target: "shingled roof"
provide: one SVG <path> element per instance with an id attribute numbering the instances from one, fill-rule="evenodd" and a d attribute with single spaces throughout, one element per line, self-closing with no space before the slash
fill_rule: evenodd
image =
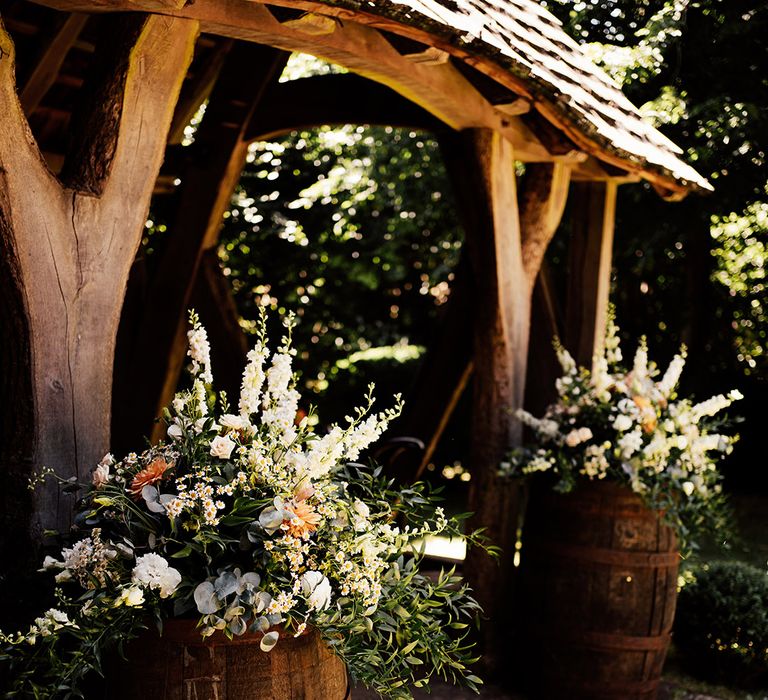
<path id="1" fill-rule="evenodd" d="M 458 50 L 468 61 L 483 71 L 483 63 L 474 63 L 478 58 L 486 59 L 505 69 L 513 80 L 518 91 L 527 92 L 537 109 L 560 127 L 580 146 L 594 146 L 636 169 L 654 172 L 689 189 L 712 190 L 711 184 L 680 158 L 682 150 L 642 118 L 638 111 L 606 73 L 591 61 L 576 42 L 565 33 L 560 22 L 534 0 L 322 0 L 323 4 L 360 11 L 394 20 L 400 24 L 420 29 L 444 40 L 454 54 Z"/>

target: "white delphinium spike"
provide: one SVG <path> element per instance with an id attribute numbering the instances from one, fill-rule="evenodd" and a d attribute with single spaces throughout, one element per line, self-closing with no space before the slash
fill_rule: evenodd
<path id="1" fill-rule="evenodd" d="M 702 417 L 709 416 L 713 416 L 731 405 L 736 400 L 743 398 L 740 392 L 733 390 L 727 397 L 724 395 L 717 395 L 707 400 L 694 405 L 691 409 L 692 422 L 697 423 Z"/>
<path id="2" fill-rule="evenodd" d="M 359 422 L 347 435 L 344 441 L 344 453 L 346 458 L 353 461 L 359 457 L 360 453 L 376 441 L 386 430 L 391 420 L 400 415 L 402 408 L 402 403 L 400 395 L 396 395 L 396 406 L 378 414 L 369 416 L 363 421 Z"/>
<path id="3" fill-rule="evenodd" d="M 611 307 L 608 314 L 606 329 L 606 334 L 604 348 L 604 355 L 609 366 L 613 366 L 619 364 L 623 358 L 620 343 L 620 339 L 618 334 L 619 329 L 615 322 L 615 309 Z"/>
<path id="4" fill-rule="evenodd" d="M 200 417 L 204 417 L 208 414 L 207 397 L 205 386 L 201 378 L 196 378 L 193 385 L 192 399 Z M 188 402 L 186 407 L 190 407 L 190 402 Z"/>
<path id="5" fill-rule="evenodd" d="M 247 355 L 247 363 L 242 376 L 239 404 L 239 411 L 240 415 L 248 418 L 259 410 L 261 402 L 261 391 L 265 380 L 264 363 L 270 354 L 267 346 L 266 323 L 266 310 L 262 305 L 259 309 L 259 317 L 256 334 L 257 342 Z"/>
<path id="6" fill-rule="evenodd" d="M 207 384 L 211 384 L 213 380 L 210 357 L 210 347 L 205 329 L 201 324 L 198 316 L 194 311 L 190 311 L 189 320 L 192 327 L 187 333 L 188 343 L 189 341 L 188 355 L 192 360 L 190 371 L 193 376 L 198 377 Z"/>
<path id="7" fill-rule="evenodd" d="M 642 382 L 648 375 L 648 351 L 646 338 L 642 337 L 639 344 L 634 359 L 632 372 L 634 382 Z"/>
<path id="8" fill-rule="evenodd" d="M 596 395 L 603 401 L 607 402 L 611 399 L 608 391 L 614 383 L 613 378 L 609 372 L 608 366 L 608 362 L 604 354 L 596 354 L 593 359 L 593 367 L 590 378 L 590 383 L 594 389 Z"/>
<path id="9" fill-rule="evenodd" d="M 567 349 L 560 343 L 559 339 L 554 340 L 554 346 L 559 364 L 560 364 L 565 374 L 570 375 L 577 373 L 577 366 L 575 361 Z"/>
<path id="10" fill-rule="evenodd" d="M 265 380 L 264 363 L 269 355 L 269 351 L 264 344 L 260 343 L 249 351 L 247 358 L 248 362 L 243 373 L 239 403 L 239 412 L 241 416 L 248 417 L 259 410 L 261 399 L 261 391 Z"/>
<path id="11" fill-rule="evenodd" d="M 661 380 L 657 385 L 657 389 L 664 398 L 669 398 L 677 386 L 685 364 L 687 355 L 685 346 L 682 346 L 679 354 L 676 354 L 672 360 Z"/>
<path id="12" fill-rule="evenodd" d="M 515 412 L 515 416 L 525 425 L 531 428 L 543 437 L 551 439 L 555 438 L 559 433 L 559 427 L 557 422 L 547 418 L 539 419 L 523 409 L 519 409 Z"/>

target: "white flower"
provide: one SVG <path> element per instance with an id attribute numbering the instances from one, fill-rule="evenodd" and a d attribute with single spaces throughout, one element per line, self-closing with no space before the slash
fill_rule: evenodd
<path id="1" fill-rule="evenodd" d="M 305 597 L 310 608 L 318 611 L 326 609 L 330 606 L 332 593 L 330 582 L 323 574 L 318 571 L 307 571 L 300 577 L 301 591 L 303 596 Z"/>
<path id="2" fill-rule="evenodd" d="M 571 431 L 566 435 L 565 440 L 566 445 L 570 447 L 574 447 L 582 443 L 587 441 L 593 437 L 592 430 L 586 427 L 578 428 Z"/>
<path id="3" fill-rule="evenodd" d="M 664 375 L 662 379 L 657 386 L 658 390 L 664 398 L 668 398 L 678 384 L 681 375 L 685 364 L 685 352 L 683 348 L 680 354 L 675 355 Z"/>
<path id="4" fill-rule="evenodd" d="M 697 423 L 702 417 L 709 416 L 713 416 L 722 410 L 728 407 L 732 403 L 732 399 L 721 394 L 699 403 L 693 406 L 691 410 L 693 423 Z M 737 393 L 740 398 L 741 395 Z"/>
<path id="5" fill-rule="evenodd" d="M 132 581 L 145 588 L 149 588 L 153 590 L 159 590 L 161 598 L 166 598 L 173 594 L 181 581 L 181 574 L 175 569 L 169 566 L 168 562 L 161 556 L 153 553 L 149 553 L 138 558 L 132 572 Z"/>
<path id="6" fill-rule="evenodd" d="M 64 563 L 60 561 L 55 559 L 51 556 L 47 554 L 44 559 L 42 566 L 43 570 L 59 569 L 63 567 Z"/>
<path id="7" fill-rule="evenodd" d="M 632 375 L 634 381 L 643 381 L 648 375 L 648 352 L 645 338 L 642 338 L 635 355 L 633 364 Z"/>
<path id="8" fill-rule="evenodd" d="M 192 361 L 191 373 L 195 376 L 199 375 L 203 382 L 210 384 L 213 382 L 211 370 L 210 353 L 210 349 L 205 328 L 197 320 L 192 329 L 187 332 L 189 344 L 188 354 Z"/>
<path id="9" fill-rule="evenodd" d="M 110 478 L 110 466 L 102 463 L 97 466 L 92 475 L 92 483 L 94 488 L 98 489 L 107 484 Z"/>
<path id="10" fill-rule="evenodd" d="M 621 451 L 621 455 L 623 459 L 628 459 L 642 447 L 643 438 L 641 431 L 637 428 L 624 434 L 616 443 Z"/>
<path id="11" fill-rule="evenodd" d="M 43 637 L 50 636 L 60 629 L 66 626 L 77 628 L 77 625 L 72 622 L 66 613 L 55 608 L 51 608 L 44 613 L 43 616 L 35 619 L 35 625 L 39 634 Z"/>
<path id="12" fill-rule="evenodd" d="M 269 354 L 268 350 L 262 343 L 249 351 L 247 357 L 248 363 L 245 368 L 242 379 L 239 406 L 240 415 L 247 417 L 258 411 L 261 401 L 261 391 L 265 377 L 263 365 Z"/>
<path id="13" fill-rule="evenodd" d="M 220 426 L 230 430 L 247 430 L 252 427 L 247 417 L 241 415 L 225 414 L 219 420 Z"/>
<path id="14" fill-rule="evenodd" d="M 234 441 L 227 436 L 216 436 L 210 443 L 210 453 L 212 456 L 224 459 L 229 459 L 236 445 Z"/>
<path id="15" fill-rule="evenodd" d="M 119 597 L 115 602 L 115 606 L 124 605 L 130 607 L 139 607 L 145 602 L 143 590 L 138 586 L 136 585 L 123 589 Z"/>
<path id="16" fill-rule="evenodd" d="M 633 424 L 633 420 L 628 415 L 621 414 L 614 419 L 613 428 L 617 431 L 623 432 L 629 430 Z"/>
<path id="17" fill-rule="evenodd" d="M 175 422 L 168 426 L 167 433 L 168 437 L 172 440 L 176 440 L 181 438 L 183 436 L 183 432 L 181 426 L 176 422 Z"/>
<path id="18" fill-rule="evenodd" d="M 682 483 L 682 488 L 685 494 L 689 497 L 693 494 L 695 488 L 694 484 L 690 481 L 686 481 Z"/>

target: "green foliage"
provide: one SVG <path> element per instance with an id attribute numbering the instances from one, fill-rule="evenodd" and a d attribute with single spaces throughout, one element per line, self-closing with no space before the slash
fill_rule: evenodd
<path id="1" fill-rule="evenodd" d="M 169 440 L 118 461 L 108 454 L 97 467 L 77 507 L 75 543 L 61 551 L 61 560 L 47 556 L 42 568 L 56 572 L 58 606 L 47 610 L 26 632 L 0 636 L 0 651 L 11 693 L 57 698 L 80 693 L 80 682 L 89 670 L 101 671 L 101 657 L 142 628 L 146 619 L 196 618 L 201 636 L 259 634 L 261 650 L 268 653 L 285 633 L 300 634 L 311 624 L 346 663 L 351 676 L 392 698 L 410 698 L 410 686 L 424 687 L 433 675 L 474 688 L 481 682 L 470 672 L 472 643 L 466 641 L 467 629 L 481 612 L 469 589 L 451 574 L 441 573 L 436 582 L 419 572 L 423 539 L 434 532 L 461 538 L 465 516 L 447 518 L 425 483 L 399 489 L 382 477 L 379 468 L 354 463 L 399 414 L 402 404 L 397 396 L 394 407 L 374 413 L 372 386 L 362 405 L 323 435 L 314 433 L 314 413 L 298 418 L 299 395 L 292 367 L 292 315 L 285 320 L 287 330 L 278 349 L 269 349 L 263 309 L 243 377 L 237 415 L 223 396 L 214 393 L 207 334 L 194 313 L 190 313 L 189 350 L 192 389 L 178 392 L 164 414 Z M 481 532 L 467 534 L 469 544 L 485 547 Z M 64 484 L 68 491 L 79 486 L 68 479 Z"/>
<path id="2" fill-rule="evenodd" d="M 766 262 L 768 258 L 768 202 L 758 202 L 747 207 L 741 215 L 733 213 L 725 217 L 714 219 L 711 230 L 716 246 L 713 251 L 717 261 L 714 279 L 726 289 L 732 302 L 733 323 L 739 361 L 745 363 L 747 374 L 753 371 L 764 373 L 768 367 L 768 351 L 766 337 L 768 330 L 768 290 L 766 286 Z"/>
<path id="3" fill-rule="evenodd" d="M 764 294 L 759 284 L 739 295 L 709 280 L 720 281 L 718 253 L 708 233 L 712 221 L 741 215 L 753 202 L 764 202 L 768 145 L 768 46 L 764 39 L 768 26 L 768 6 L 757 1 L 722 2 L 718 0 L 596 0 L 588 3 L 569 0 L 549 0 L 546 4 L 564 23 L 567 30 L 599 61 L 622 82 L 625 92 L 662 131 L 683 148 L 684 156 L 715 185 L 715 194 L 705 198 L 694 195 L 682 203 L 664 204 L 649 187 L 623 188 L 619 200 L 615 260 L 616 272 L 615 301 L 622 317 L 634 319 L 635 326 L 625 328 L 634 338 L 656 326 L 649 339 L 671 355 L 678 341 L 707 350 L 697 359 L 690 378 L 694 385 L 712 377 L 753 372 L 752 362 L 764 362 L 744 347 L 755 347 L 752 327 L 738 321 L 731 325 L 731 317 L 753 318 L 752 304 Z M 740 278 L 749 285 L 748 273 Z M 668 304 L 671 298 L 685 303 Z"/>
<path id="4" fill-rule="evenodd" d="M 463 239 L 446 195 L 447 183 L 436 142 L 423 134 L 390 128 L 349 126 L 298 132 L 274 142 L 255 144 L 223 228 L 220 257 L 247 329 L 256 317 L 259 305 L 296 308 L 299 316 L 312 317 L 312 323 L 300 323 L 296 330 L 297 343 L 308 350 L 298 360 L 308 387 L 321 396 L 338 377 L 351 378 L 342 363 L 370 349 L 398 344 L 425 345 L 436 309 L 446 300 Z M 408 374 L 401 374 L 401 384 L 408 384 Z"/>
<path id="5" fill-rule="evenodd" d="M 733 685 L 764 688 L 768 682 L 768 576 L 765 571 L 740 562 L 710 563 L 695 571 L 694 580 L 683 587 L 679 595 L 674 632 L 675 644 L 686 664 L 692 672 L 705 678 Z"/>

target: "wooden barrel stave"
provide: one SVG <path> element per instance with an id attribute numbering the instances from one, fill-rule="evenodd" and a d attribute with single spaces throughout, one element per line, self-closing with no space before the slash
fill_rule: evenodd
<path id="1" fill-rule="evenodd" d="M 347 674 L 343 663 L 323 642 L 318 632 L 312 629 L 295 639 L 289 634 L 282 635 L 276 646 L 268 653 L 260 650 L 261 635 L 249 634 L 229 640 L 220 632 L 203 641 L 193 621 L 172 620 L 166 622 L 162 638 L 153 630 L 149 630 L 126 646 L 126 659 L 114 660 L 107 675 L 106 690 L 103 697 L 110 700 L 134 700 L 138 698 L 151 698 L 155 700 L 344 700 L 349 697 Z"/>
<path id="2" fill-rule="evenodd" d="M 670 637 L 676 599 L 678 557 L 674 533 L 629 490 L 612 483 L 599 482 L 582 485 L 572 494 L 533 492 L 525 526 L 522 557 L 520 608 L 523 629 L 520 647 L 529 693 L 548 700 L 587 698 L 598 700 L 648 700 L 655 697 Z"/>

